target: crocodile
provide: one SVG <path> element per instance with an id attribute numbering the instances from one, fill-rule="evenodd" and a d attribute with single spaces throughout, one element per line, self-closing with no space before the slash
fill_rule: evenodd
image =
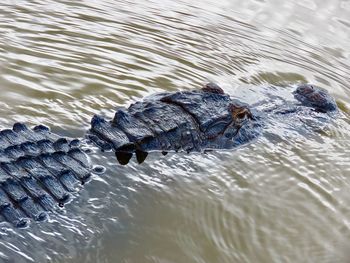
<path id="1" fill-rule="evenodd" d="M 135 154 L 138 163 L 142 163 L 150 152 L 158 151 L 165 155 L 169 152 L 203 152 L 217 150 L 230 150 L 251 142 L 263 134 L 271 119 L 283 122 L 307 124 L 307 120 L 316 120 L 316 125 L 327 122 L 335 117 L 338 111 L 334 98 L 325 90 L 310 84 L 301 84 L 292 92 L 294 99 L 263 108 L 261 104 L 249 105 L 229 96 L 216 83 L 209 83 L 200 89 L 185 91 L 158 93 L 131 104 L 128 108 L 121 107 L 116 109 L 114 116 L 110 121 L 99 115 L 93 116 L 85 138 L 77 139 L 66 138 L 54 133 L 47 126 L 39 125 L 31 129 L 22 123 L 15 123 L 12 129 L 0 130 L 0 216 L 6 221 L 17 227 L 27 227 L 30 220 L 43 221 L 48 218 L 48 213 L 56 211 L 71 199 L 71 193 L 77 192 L 84 183 L 88 181 L 92 174 L 103 172 L 103 168 L 97 165 L 93 166 L 89 157 L 92 151 L 83 150 L 82 145 L 88 146 L 92 144 L 104 151 L 114 151 L 119 164 L 126 165 Z"/>
<path id="2" fill-rule="evenodd" d="M 297 123 L 305 124 L 310 118 L 318 124 L 325 123 L 325 120 L 333 119 L 338 110 L 334 99 L 327 91 L 313 85 L 300 85 L 293 91 L 294 101 L 285 101 L 281 104 L 259 110 L 260 103 L 256 105 L 249 105 L 231 97 L 227 94 L 216 83 L 208 83 L 202 89 L 187 91 L 158 93 L 132 104 L 127 108 L 117 108 L 113 120 L 108 120 L 98 115 L 93 116 L 90 129 L 87 136 L 91 141 L 101 149 L 105 151 L 113 150 L 120 164 L 127 164 L 135 153 L 138 162 L 142 163 L 149 152 L 160 151 L 164 154 L 172 151 L 201 152 L 216 150 L 229 150 L 243 145 L 252 141 L 262 134 L 269 121 L 277 119 L 282 122 L 292 122 L 293 118 L 298 118 Z"/>

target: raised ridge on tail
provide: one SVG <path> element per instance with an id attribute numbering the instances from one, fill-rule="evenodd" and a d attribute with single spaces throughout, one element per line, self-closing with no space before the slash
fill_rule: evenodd
<path id="1" fill-rule="evenodd" d="M 30 129 L 22 123 L 15 123 L 12 129 L 0 130 L 0 215 L 7 221 L 18 227 L 25 227 L 28 223 L 30 218 L 37 221 L 41 221 L 47 219 L 47 212 L 56 210 L 70 199 L 71 193 L 77 190 L 78 185 L 88 180 L 91 174 L 91 165 L 88 157 L 79 147 L 79 140 L 76 139 L 70 140 L 66 138 L 62 138 L 50 131 L 47 127 L 40 125 Z"/>

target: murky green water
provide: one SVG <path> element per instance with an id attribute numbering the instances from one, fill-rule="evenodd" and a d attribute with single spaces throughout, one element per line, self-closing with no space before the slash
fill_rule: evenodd
<path id="1" fill-rule="evenodd" d="M 49 223 L 32 224 L 29 229 L 21 230 L 14 229 L 5 224 L 0 225 L 0 262 L 105 262 L 144 263 L 149 262 L 174 263 L 291 262 L 350 262 L 350 123 L 349 119 L 350 73 L 350 2 L 346 0 L 305 0 L 283 1 L 276 0 L 184 1 L 133 1 L 91 0 L 73 1 L 58 0 L 4 1 L 0 3 L 0 127 L 10 127 L 16 120 L 32 124 L 42 123 L 65 136 L 83 136 L 92 114 L 101 113 L 111 116 L 114 107 L 127 104 L 155 92 L 197 88 L 209 80 L 217 82 L 231 95 L 242 96 L 247 103 L 259 98 L 259 86 L 307 81 L 323 86 L 335 97 L 342 109 L 339 119 L 309 139 L 301 136 L 278 142 L 272 142 L 263 137 L 253 144 L 232 152 L 205 154 L 175 154 L 164 157 L 153 153 L 143 165 L 132 163 L 125 167 L 117 165 L 111 154 L 93 154 L 93 161 L 107 166 L 107 173 L 94 177 L 60 215 L 52 215 Z"/>

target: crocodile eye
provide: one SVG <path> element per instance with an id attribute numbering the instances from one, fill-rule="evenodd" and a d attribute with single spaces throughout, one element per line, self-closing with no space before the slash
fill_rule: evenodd
<path id="1" fill-rule="evenodd" d="M 243 118 L 247 115 L 247 111 L 245 111 L 247 110 L 243 111 L 237 114 L 236 117 L 236 118 L 241 119 L 245 119 Z"/>
<path id="2" fill-rule="evenodd" d="M 231 113 L 233 121 L 240 121 L 246 118 L 252 119 L 252 115 L 249 109 L 242 106 L 238 105 L 231 104 L 229 109 Z"/>

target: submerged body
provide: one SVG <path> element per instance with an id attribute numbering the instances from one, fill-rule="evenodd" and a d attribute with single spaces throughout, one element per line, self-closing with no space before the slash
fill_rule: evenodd
<path id="1" fill-rule="evenodd" d="M 160 151 L 165 154 L 170 151 L 200 152 L 217 149 L 224 150 L 232 149 L 252 141 L 263 133 L 270 120 L 303 123 L 309 119 L 322 121 L 330 119 L 337 110 L 336 102 L 325 90 L 309 85 L 301 85 L 294 92 L 294 100 L 263 110 L 257 110 L 257 105 L 252 107 L 228 96 L 217 84 L 210 83 L 199 90 L 157 94 L 133 104 L 128 108 L 118 108 L 112 121 L 108 121 L 97 115 L 92 118 L 87 138 L 103 150 L 113 150 L 121 164 L 127 164 L 134 153 L 139 163 L 143 162 L 149 152 Z M 40 125 L 32 130 L 17 122 L 13 128 L 0 131 L 0 215 L 7 221 L 19 227 L 26 227 L 29 218 L 39 221 L 47 219 L 47 211 L 53 211 L 69 200 L 70 194 L 89 178 L 92 172 L 92 166 L 86 153 L 80 149 L 79 140 L 68 140 L 50 132 L 48 128 Z"/>

